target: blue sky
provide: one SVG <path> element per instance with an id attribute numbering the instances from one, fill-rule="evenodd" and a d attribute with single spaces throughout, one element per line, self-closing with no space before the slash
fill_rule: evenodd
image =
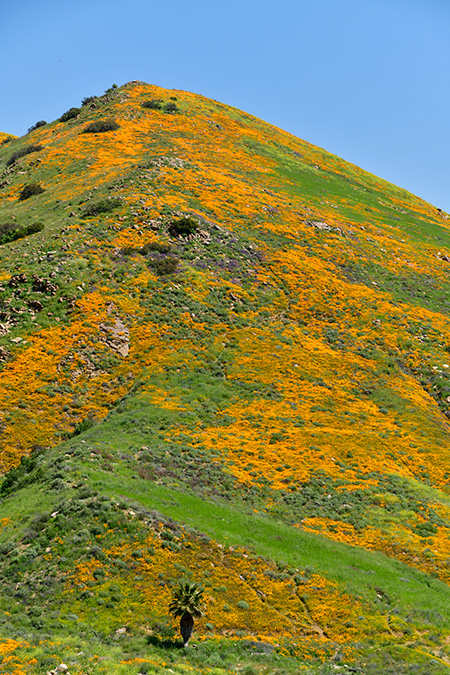
<path id="1" fill-rule="evenodd" d="M 102 94 L 107 87 L 136 79 L 166 87 L 193 91 L 237 107 L 324 148 L 426 199 L 450 213 L 450 136 L 449 125 L 450 91 L 450 2 L 446 0 L 307 0 L 215 0 L 77 0 L 73 2 L 50 0 L 11 2 L 1 2 L 0 79 L 0 131 L 21 135 L 38 120 L 52 121 L 86 96 Z"/>

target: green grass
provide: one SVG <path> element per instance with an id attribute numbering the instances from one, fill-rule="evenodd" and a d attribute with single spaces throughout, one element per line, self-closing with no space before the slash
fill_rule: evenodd
<path id="1" fill-rule="evenodd" d="M 414 614 L 432 620 L 439 614 L 443 617 L 437 622 L 450 628 L 450 588 L 445 584 L 416 569 L 381 554 L 342 544 L 289 526 L 282 522 L 234 507 L 222 501 L 205 501 L 195 496 L 137 479 L 127 469 L 120 469 L 113 474 L 91 470 L 89 480 L 92 487 L 117 498 L 126 497 L 207 534 L 223 544 L 244 547 L 259 555 L 284 562 L 293 567 L 312 568 L 331 579 L 335 579 L 354 595 L 373 601 L 374 595 L 373 586 L 381 587 L 392 600 L 390 611 L 395 607 L 405 615 Z"/>

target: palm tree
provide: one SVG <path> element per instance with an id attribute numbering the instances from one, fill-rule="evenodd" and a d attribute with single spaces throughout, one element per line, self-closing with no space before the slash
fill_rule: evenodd
<path id="1" fill-rule="evenodd" d="M 175 617 L 180 617 L 180 632 L 183 639 L 183 646 L 186 647 L 191 636 L 194 624 L 194 617 L 199 617 L 203 615 L 202 606 L 202 597 L 204 590 L 195 582 L 184 581 L 186 582 L 179 582 L 177 587 L 173 593 L 173 599 L 169 606 L 170 613 Z"/>

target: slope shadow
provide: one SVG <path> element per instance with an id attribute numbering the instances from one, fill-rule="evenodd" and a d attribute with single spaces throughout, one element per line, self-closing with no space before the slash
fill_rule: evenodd
<path id="1" fill-rule="evenodd" d="M 183 648 L 183 643 L 179 640 L 172 639 L 166 638 L 161 638 L 157 636 L 152 635 L 147 637 L 147 643 L 153 646 L 161 648 L 166 649 Z"/>

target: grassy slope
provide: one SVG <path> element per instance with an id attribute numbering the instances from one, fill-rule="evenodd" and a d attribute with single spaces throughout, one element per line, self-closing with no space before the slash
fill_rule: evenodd
<path id="1" fill-rule="evenodd" d="M 94 628 L 106 637 L 126 621 L 132 632 L 152 623 L 140 611 L 131 619 L 92 574 L 103 566 L 124 597 L 142 604 L 142 596 L 155 598 L 144 606 L 153 620 L 164 614 L 169 586 L 188 572 L 203 581 L 208 558 L 217 567 L 223 550 L 186 530 L 187 554 L 161 545 L 160 516 L 147 516 L 154 508 L 224 544 L 248 547 L 255 555 L 268 557 L 268 574 L 254 563 L 254 578 L 239 587 L 239 569 L 245 559 L 236 553 L 212 586 L 215 635 L 252 635 L 289 643 L 286 653 L 367 658 L 375 669 L 379 643 L 398 664 L 424 660 L 426 672 L 447 672 L 449 247 L 448 217 L 414 196 L 244 113 L 185 92 L 170 92 L 136 82 L 109 93 L 83 108 L 77 118 L 59 124 L 57 121 L 0 147 L 0 226 L 43 223 L 43 231 L 1 246 L 1 421 L 4 471 L 37 445 L 56 448 L 11 475 L 13 493 L 4 499 L 4 542 L 14 541 L 5 564 L 5 599 L 14 596 L 15 583 L 26 586 L 52 568 L 57 601 L 41 589 L 41 615 L 33 617 L 33 596 L 15 602 L 25 605 L 8 630 L 65 632 L 69 587 L 75 595 L 80 639 L 92 640 Z M 194 238 L 171 237 L 169 223 L 182 214 L 194 214 L 200 228 Z M 100 514 L 91 506 L 103 495 L 115 515 L 109 535 L 91 530 Z M 136 575 L 145 580 L 135 588 L 136 540 L 157 553 Z M 176 96 L 176 114 L 141 108 L 143 100 Z M 120 126 L 115 132 L 80 134 L 90 120 L 114 118 Z M 26 499 L 45 517 L 30 528 L 36 532 L 36 545 L 24 533 L 31 517 L 24 512 Z M 159 277 L 155 260 L 177 256 L 178 272 Z M 129 331 L 129 354 L 121 356 L 113 339 L 115 332 Z M 69 525 L 55 516 L 58 527 L 48 528 L 58 504 L 69 505 Z M 46 191 L 20 202 L 25 184 L 39 183 Z M 7 165 L 10 155 L 32 144 L 43 148 Z M 96 216 L 86 216 L 86 209 L 106 200 L 112 208 Z M 142 509 L 141 529 L 126 507 L 130 499 Z M 65 446 L 55 447 L 67 434 L 95 425 Z M 97 494 L 78 499 L 76 486 L 87 482 Z M 80 582 L 70 580 L 81 545 Z M 86 531 L 79 541 L 69 535 L 86 518 Z M 157 583 L 160 566 L 172 565 L 169 576 Z M 115 569 L 115 546 L 126 567 Z M 235 609 L 246 596 L 249 615 Z M 33 480 L 33 487 L 21 486 L 22 474 Z M 169 243 L 170 253 L 157 251 L 157 244 Z M 67 458 L 70 479 L 57 458 Z M 242 655 L 228 655 L 230 670 Z M 53 499 L 39 487 L 45 479 Z M 93 537 L 99 538 L 99 551 L 93 549 Z"/>

